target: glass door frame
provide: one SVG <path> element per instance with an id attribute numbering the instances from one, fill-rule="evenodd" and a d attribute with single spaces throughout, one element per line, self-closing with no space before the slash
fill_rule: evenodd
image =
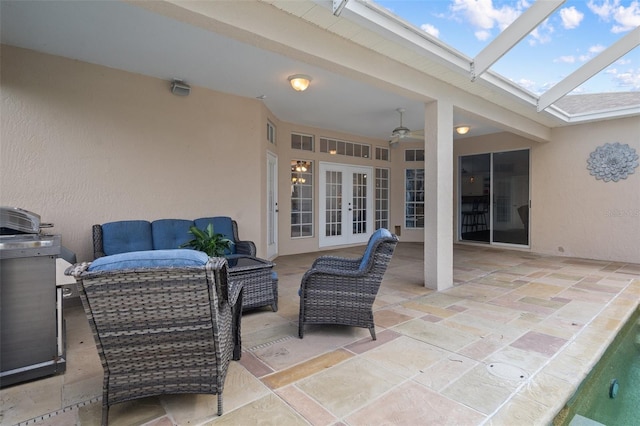
<path id="1" fill-rule="evenodd" d="M 267 150 L 267 183 L 266 187 L 267 209 L 267 225 L 266 230 L 267 258 L 272 259 L 278 255 L 278 191 L 278 159 L 277 155 Z"/>
<path id="2" fill-rule="evenodd" d="M 530 225 L 531 221 L 530 209 L 531 205 L 531 148 L 522 148 L 520 149 L 512 149 L 464 154 L 458 155 L 458 177 L 457 188 L 458 192 L 457 201 L 457 239 L 459 243 L 480 244 L 486 244 L 494 246 L 499 246 L 521 248 L 530 248 L 531 244 L 531 229 Z M 495 209 L 496 202 L 495 198 L 494 159 L 495 154 L 514 152 L 519 151 L 528 151 L 528 182 L 527 186 L 528 196 L 528 208 L 526 217 L 527 223 L 522 225 L 525 227 L 527 244 L 522 244 L 494 241 L 494 221 L 496 212 Z M 463 226 L 465 226 L 463 215 L 463 193 L 462 189 L 463 179 L 462 157 L 466 157 L 479 156 L 480 155 L 489 155 L 489 189 L 487 211 L 486 210 L 487 217 L 483 219 L 485 221 L 489 231 L 489 237 L 487 241 L 481 240 L 463 239 Z"/>
<path id="3" fill-rule="evenodd" d="M 326 247 L 349 244 L 366 243 L 373 232 L 375 227 L 374 185 L 375 177 L 373 167 L 337 163 L 319 162 L 319 200 L 318 205 L 319 247 Z M 342 173 L 342 188 L 340 209 L 341 213 L 341 234 L 334 236 L 326 236 L 326 229 L 327 222 L 326 218 L 327 202 L 326 174 L 329 171 Z M 353 211 L 355 206 L 350 204 L 354 198 L 353 189 L 353 176 L 356 172 L 366 174 L 365 222 L 366 232 L 357 234 L 353 232 Z"/>

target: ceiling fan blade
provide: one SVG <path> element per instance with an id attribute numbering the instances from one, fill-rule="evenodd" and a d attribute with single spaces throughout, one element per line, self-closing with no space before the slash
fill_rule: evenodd
<path id="1" fill-rule="evenodd" d="M 391 148 L 393 148 L 397 146 L 401 138 L 399 136 L 395 136 L 397 137 L 394 137 L 388 141 Z"/>
<path id="2" fill-rule="evenodd" d="M 423 138 L 424 136 L 424 130 L 416 130 L 412 131 L 407 135 L 408 137 L 419 138 Z"/>

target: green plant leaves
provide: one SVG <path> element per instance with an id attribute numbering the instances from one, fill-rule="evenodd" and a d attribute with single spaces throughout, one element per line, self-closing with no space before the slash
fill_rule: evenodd
<path id="1" fill-rule="evenodd" d="M 225 251 L 229 249 L 233 242 L 219 233 L 214 233 L 213 224 L 209 223 L 207 227 L 204 231 L 194 226 L 190 227 L 189 233 L 193 235 L 194 239 L 180 246 L 181 248 L 188 247 L 203 252 L 212 257 L 224 256 Z"/>

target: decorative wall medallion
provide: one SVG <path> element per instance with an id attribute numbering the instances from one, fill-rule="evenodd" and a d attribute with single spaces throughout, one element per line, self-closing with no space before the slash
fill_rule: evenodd
<path id="1" fill-rule="evenodd" d="M 612 181 L 616 182 L 622 179 L 626 179 L 628 175 L 634 173 L 635 169 L 639 165 L 638 161 L 639 157 L 635 149 L 626 144 L 617 143 L 607 143 L 596 148 L 590 155 L 587 161 L 587 168 L 596 179 L 607 182 Z"/>

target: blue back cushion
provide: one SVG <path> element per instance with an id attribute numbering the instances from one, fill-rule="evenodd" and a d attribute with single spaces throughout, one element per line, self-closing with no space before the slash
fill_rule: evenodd
<path id="1" fill-rule="evenodd" d="M 233 231 L 232 219 L 230 217 L 220 216 L 215 217 L 211 217 L 195 219 L 194 222 L 196 227 L 202 230 L 206 230 L 209 223 L 213 223 L 213 229 L 214 233 L 218 233 L 222 235 L 230 240 L 235 243 Z M 228 250 L 225 250 L 225 255 L 233 254 L 237 253 L 236 252 L 235 244 L 232 244 Z"/>
<path id="2" fill-rule="evenodd" d="M 178 249 L 183 244 L 193 239 L 193 235 L 189 233 L 189 228 L 194 225 L 194 222 L 190 220 L 178 219 L 161 219 L 151 223 L 153 242 L 153 249 L 157 250 L 174 249 Z"/>
<path id="3" fill-rule="evenodd" d="M 389 238 L 393 235 L 385 228 L 381 228 L 374 232 L 371 237 L 368 244 L 360 264 L 359 270 L 364 270 L 366 267 L 369 260 L 373 253 L 373 248 L 375 244 L 378 240 L 386 237 Z"/>
<path id="4" fill-rule="evenodd" d="M 132 220 L 130 221 L 121 221 L 106 223 L 102 225 L 103 242 L 103 250 L 106 255 L 112 255 L 134 251 L 153 250 L 151 226 L 150 222 L 141 220 Z"/>
<path id="5" fill-rule="evenodd" d="M 90 272 L 143 268 L 164 267 L 195 267 L 204 266 L 207 262 L 209 258 L 204 252 L 188 249 L 171 249 L 169 250 L 154 250 L 130 252 L 101 257 L 92 262 L 87 270 Z"/>

